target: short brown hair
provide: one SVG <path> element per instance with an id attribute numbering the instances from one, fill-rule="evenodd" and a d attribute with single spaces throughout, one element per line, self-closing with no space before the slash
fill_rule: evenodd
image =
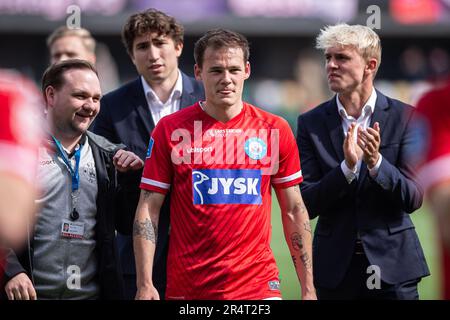
<path id="1" fill-rule="evenodd" d="M 224 29 L 215 29 L 207 31 L 195 44 L 194 51 L 194 58 L 197 65 L 201 68 L 203 63 L 204 54 L 207 48 L 211 47 L 214 49 L 219 49 L 223 47 L 236 48 L 241 48 L 243 52 L 244 58 L 244 62 L 248 61 L 250 54 L 249 45 L 248 41 L 245 36 L 239 33 L 232 31 Z"/>
<path id="2" fill-rule="evenodd" d="M 174 18 L 161 11 L 154 9 L 149 9 L 130 16 L 124 26 L 122 32 L 122 41 L 129 55 L 132 55 L 133 49 L 133 43 L 135 38 L 149 32 L 155 32 L 159 35 L 170 36 L 176 45 L 183 43 L 184 29 L 182 25 L 177 22 Z"/>
<path id="3" fill-rule="evenodd" d="M 51 86 L 58 90 L 64 85 L 64 75 L 67 71 L 75 69 L 82 70 L 90 70 L 94 72 L 98 76 L 97 71 L 93 64 L 87 61 L 78 59 L 69 59 L 53 64 L 47 68 L 43 75 L 41 83 L 42 83 L 41 88 L 45 100 L 45 91 L 47 87 Z"/>
<path id="4" fill-rule="evenodd" d="M 69 28 L 66 26 L 61 26 L 51 33 L 48 37 L 46 41 L 47 43 L 47 47 L 50 49 L 54 42 L 59 39 L 63 37 L 70 36 L 76 36 L 80 38 L 85 48 L 91 53 L 95 54 L 96 42 L 89 31 L 83 28 Z"/>

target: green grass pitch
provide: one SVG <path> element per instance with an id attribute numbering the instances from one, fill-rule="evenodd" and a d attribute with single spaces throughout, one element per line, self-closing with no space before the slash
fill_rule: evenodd
<path id="1" fill-rule="evenodd" d="M 439 253 L 437 247 L 437 231 L 435 227 L 435 222 L 426 205 L 411 215 L 413 221 L 421 243 L 432 275 L 425 278 L 419 283 L 419 291 L 420 299 L 431 300 L 440 299 L 440 270 Z M 273 193 L 272 216 L 272 240 L 271 244 L 280 272 L 281 288 L 283 299 L 292 300 L 300 299 L 300 286 L 295 272 L 290 254 L 283 233 L 279 208 L 276 200 L 275 193 Z M 314 230 L 317 219 L 314 219 L 311 223 Z"/>

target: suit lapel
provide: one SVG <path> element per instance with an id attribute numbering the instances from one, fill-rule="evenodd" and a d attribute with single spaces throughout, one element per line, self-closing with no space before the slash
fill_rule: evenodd
<path id="1" fill-rule="evenodd" d="M 142 84 L 141 77 L 136 80 L 136 82 L 134 86 L 135 90 L 133 94 L 134 104 L 137 111 L 146 128 L 149 133 L 154 129 L 155 125 L 145 96 L 144 91 Z M 193 93 L 194 89 L 192 84 L 188 76 L 181 72 L 183 87 L 180 103 L 180 109 L 190 106 L 197 102 L 197 100 Z"/>
<path id="2" fill-rule="evenodd" d="M 343 148 L 344 136 L 341 121 L 336 102 L 336 95 L 329 103 L 326 109 L 326 124 L 328 128 L 328 132 L 330 136 L 331 141 L 339 161 L 340 163 L 344 158 Z"/>
<path id="3" fill-rule="evenodd" d="M 180 109 L 190 106 L 196 103 L 197 101 L 196 97 L 193 95 L 194 89 L 192 84 L 188 76 L 181 72 L 183 87 L 183 89 L 180 102 Z"/>
<path id="4" fill-rule="evenodd" d="M 377 98 L 376 103 L 372 117 L 370 123 L 370 127 L 374 128 L 373 127 L 374 123 L 377 122 L 379 123 L 381 135 L 381 144 L 386 137 L 385 128 L 389 113 L 388 111 L 389 107 L 386 97 L 382 93 L 377 90 Z M 361 168 L 359 179 L 358 189 L 360 189 L 363 184 L 368 173 L 367 165 L 363 161 Z"/>
<path id="5" fill-rule="evenodd" d="M 145 95 L 140 76 L 136 81 L 136 85 L 134 86 L 135 90 L 133 97 L 135 100 L 134 104 L 138 114 L 140 115 L 141 120 L 142 120 L 147 131 L 149 134 L 155 126 L 153 120 Z"/>
<path id="6" fill-rule="evenodd" d="M 377 97 L 376 104 L 372 118 L 370 123 L 370 127 L 373 127 L 374 123 L 378 122 L 380 126 L 381 138 L 381 142 L 383 143 L 386 134 L 384 129 L 385 129 L 389 113 L 388 111 L 389 107 L 386 97 L 380 92 L 377 89 Z"/>

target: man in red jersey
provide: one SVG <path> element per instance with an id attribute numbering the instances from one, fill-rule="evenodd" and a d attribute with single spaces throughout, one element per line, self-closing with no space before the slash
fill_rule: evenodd
<path id="1" fill-rule="evenodd" d="M 270 246 L 271 230 L 271 185 L 275 188 L 281 209 L 284 231 L 302 289 L 302 299 L 317 299 L 313 283 L 311 252 L 311 230 L 308 216 L 298 186 L 302 179 L 298 152 L 292 131 L 285 120 L 242 101 L 243 82 L 250 76 L 249 49 L 246 38 L 237 33 L 221 29 L 208 31 L 195 45 L 195 77 L 204 83 L 206 100 L 164 118 L 158 124 L 151 137 L 141 184 L 141 194 L 134 225 L 134 245 L 136 258 L 138 291 L 136 299 L 158 299 L 159 295 L 152 282 L 152 269 L 160 208 L 166 194 L 171 188 L 171 237 L 168 261 L 166 299 L 281 299 L 281 294 L 277 266 Z"/>
<path id="2" fill-rule="evenodd" d="M 40 94 L 33 82 L 10 70 L 0 70 L 0 250 L 3 245 L 16 247 L 22 243 L 26 234 L 26 225 L 34 211 L 34 196 L 35 192 L 34 179 L 37 163 L 37 150 L 40 140 L 39 112 Z M 0 252 L 0 281 L 3 274 L 3 256 Z"/>
<path id="3" fill-rule="evenodd" d="M 417 107 L 417 122 L 422 130 L 418 131 L 417 137 L 423 141 L 420 155 L 424 157 L 420 163 L 419 172 L 419 178 L 425 190 L 428 197 L 428 202 L 432 210 L 436 217 L 440 235 L 442 242 L 441 251 L 442 257 L 443 287 L 443 291 L 442 295 L 444 299 L 450 300 L 450 80 L 446 86 L 430 91 L 419 100 Z"/>

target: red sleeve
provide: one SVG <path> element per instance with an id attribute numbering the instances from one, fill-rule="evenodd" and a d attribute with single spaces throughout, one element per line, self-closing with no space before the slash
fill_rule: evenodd
<path id="1" fill-rule="evenodd" d="M 424 189 L 428 190 L 441 183 L 447 183 L 450 179 L 450 130 L 449 126 L 450 120 L 450 110 L 448 106 L 450 102 L 450 86 L 431 91 L 422 97 L 417 104 L 416 127 L 422 130 L 418 132 L 421 134 L 417 139 L 421 139 L 420 150 L 422 151 L 418 156 L 420 165 L 418 169 L 418 177 Z"/>
<path id="2" fill-rule="evenodd" d="M 41 141 L 42 135 L 41 129 L 42 125 L 42 104 L 39 93 L 33 83 L 17 74 L 7 72 L 0 69 L 0 171 L 15 175 L 32 183 L 34 182 L 37 165 L 38 148 Z"/>
<path id="3" fill-rule="evenodd" d="M 279 123 L 279 139 L 275 138 L 271 143 L 271 148 L 275 148 L 275 150 L 270 152 L 276 152 L 278 146 L 278 170 L 274 170 L 274 173 L 272 177 L 271 182 L 274 188 L 285 188 L 300 184 L 303 180 L 303 178 L 300 166 L 300 160 L 298 150 L 295 139 L 291 129 L 286 121 L 280 118 Z M 278 139 L 278 145 L 276 145 Z"/>
<path id="4" fill-rule="evenodd" d="M 166 134 L 168 133 L 165 120 L 161 120 L 153 131 L 152 135 L 150 139 L 146 157 L 144 169 L 141 181 L 140 188 L 165 194 L 169 191 L 171 185 L 173 173 L 173 169 L 171 157 L 170 134 Z"/>

